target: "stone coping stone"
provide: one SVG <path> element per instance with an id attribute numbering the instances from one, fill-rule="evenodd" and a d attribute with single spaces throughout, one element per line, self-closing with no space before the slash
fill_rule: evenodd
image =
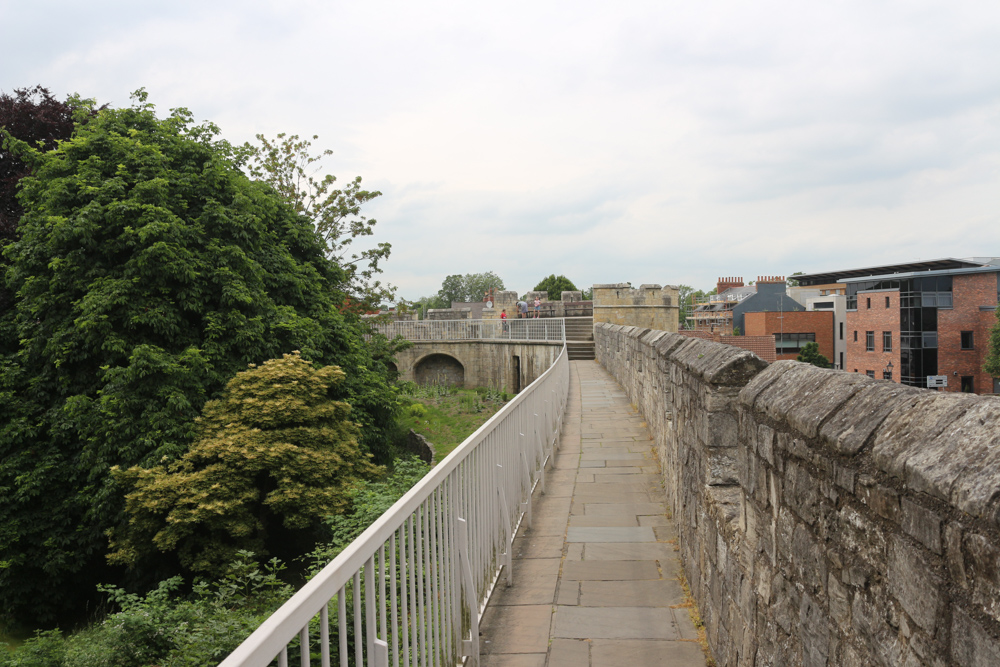
<path id="1" fill-rule="evenodd" d="M 946 501 L 965 513 L 991 521 L 995 525 L 1000 525 L 1000 447 L 1000 405 L 995 398 L 928 392 L 909 407 L 905 406 L 889 416 L 877 435 L 873 449 L 876 462 L 884 471 L 901 479 L 912 489 Z"/>
<path id="2" fill-rule="evenodd" d="M 826 445 L 838 453 L 852 456 L 857 454 L 865 445 L 871 436 L 889 414 L 898 409 L 909 409 L 924 391 L 917 388 L 894 383 L 879 382 L 862 375 L 862 382 L 853 394 L 834 415 L 827 420 L 820 428 L 819 436 Z"/>
<path id="3" fill-rule="evenodd" d="M 747 350 L 724 344 L 697 338 L 688 338 L 671 352 L 671 360 L 708 383 L 723 386 L 743 386 L 768 366 L 766 362 Z"/>
<path id="4" fill-rule="evenodd" d="M 917 451 L 931 447 L 940 455 L 942 449 L 950 449 L 954 454 L 957 443 L 939 443 L 938 438 L 946 428 L 968 411 L 976 400 L 966 395 L 952 393 L 922 392 L 913 403 L 905 405 L 889 414 L 877 432 L 873 444 L 873 456 L 880 469 L 900 479 L 905 479 L 906 463 Z"/>
<path id="5" fill-rule="evenodd" d="M 842 407 L 858 391 L 876 381 L 862 375 L 827 369 L 821 369 L 809 364 L 792 361 L 784 361 L 773 364 L 761 374 L 776 375 L 775 379 L 752 398 L 752 408 L 763 413 L 772 419 L 786 424 L 808 438 L 816 438 L 823 422 Z M 745 400 L 751 400 L 751 392 L 740 392 L 740 402 L 746 406 Z"/>

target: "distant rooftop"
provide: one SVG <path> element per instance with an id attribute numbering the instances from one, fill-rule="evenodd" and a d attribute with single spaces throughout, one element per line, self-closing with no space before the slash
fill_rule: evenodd
<path id="1" fill-rule="evenodd" d="M 969 268 L 980 268 L 987 265 L 1000 265 L 1000 258 L 984 257 L 975 257 L 962 259 L 946 258 L 877 266 L 872 267 L 830 271 L 793 276 L 792 279 L 798 281 L 800 286 L 810 286 L 836 283 L 842 280 L 873 276 L 885 276 L 895 274 L 908 274 L 917 272 L 951 270 Z"/>

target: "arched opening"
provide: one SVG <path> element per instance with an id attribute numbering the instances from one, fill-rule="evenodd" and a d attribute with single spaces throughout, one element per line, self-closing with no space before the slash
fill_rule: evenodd
<path id="1" fill-rule="evenodd" d="M 456 359 L 448 355 L 435 353 L 423 358 L 417 364 L 414 370 L 415 381 L 420 385 L 435 384 L 460 387 L 464 386 L 464 366 Z"/>
<path id="2" fill-rule="evenodd" d="M 386 366 L 391 378 L 394 380 L 398 378 L 399 374 L 398 368 L 396 364 L 392 362 L 386 362 Z"/>

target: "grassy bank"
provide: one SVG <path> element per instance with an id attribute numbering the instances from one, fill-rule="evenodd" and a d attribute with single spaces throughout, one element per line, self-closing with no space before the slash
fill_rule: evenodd
<path id="1" fill-rule="evenodd" d="M 409 403 L 400 422 L 405 431 L 411 429 L 427 438 L 434 447 L 437 461 L 441 460 L 498 411 L 512 396 L 505 391 L 484 388 L 470 389 L 458 389 L 440 385 L 417 386 L 413 385 L 406 397 Z"/>

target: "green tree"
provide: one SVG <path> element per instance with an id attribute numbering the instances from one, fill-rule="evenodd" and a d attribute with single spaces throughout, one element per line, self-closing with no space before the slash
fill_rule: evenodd
<path id="1" fill-rule="evenodd" d="M 182 565 L 189 570 L 220 574 L 242 549 L 265 555 L 286 550 L 301 532 L 308 545 L 323 517 L 345 511 L 354 485 L 378 472 L 357 442 L 358 426 L 349 420 L 350 405 L 328 398 L 334 386 L 344 380 L 344 374 L 336 365 L 316 369 L 296 352 L 241 372 L 228 382 L 220 399 L 207 402 L 196 424 L 197 439 L 179 460 L 150 468 L 111 469 L 132 490 L 125 498 L 130 523 L 114 532 L 109 560 L 135 566 L 154 551 L 178 553 Z"/>
<path id="2" fill-rule="evenodd" d="M 123 522 L 123 488 L 109 473 L 112 467 L 150 466 L 181 457 L 195 434 L 194 421 L 206 400 L 217 396 L 227 380 L 250 363 L 260 363 L 296 349 L 320 365 L 339 364 L 348 376 L 332 396 L 352 404 L 370 449 L 386 439 L 398 408 L 386 365 L 393 348 L 383 339 L 365 343 L 360 319 L 338 309 L 334 294 L 346 273 L 325 257 L 325 248 L 308 219 L 295 213 L 268 184 L 249 180 L 231 160 L 233 148 L 214 139 L 217 127 L 193 124 L 190 113 L 180 108 L 161 121 L 141 91 L 131 108 L 101 111 L 53 150 L 43 152 L 5 134 L 8 146 L 33 168 L 33 175 L 21 180 L 21 238 L 6 247 L 6 284 L 18 297 L 17 307 L 1 317 L 0 330 L 13 338 L 4 344 L 15 350 L 0 360 L 0 592 L 4 613 L 32 620 L 52 618 L 57 610 L 71 609 L 93 593 L 95 582 L 111 578 L 104 564 L 107 530 Z"/>
<path id="3" fill-rule="evenodd" d="M 566 291 L 577 291 L 576 286 L 567 278 L 563 275 L 557 276 L 553 274 L 540 281 L 534 288 L 534 291 L 546 291 L 549 301 L 557 301 L 561 300 L 561 292 Z"/>
<path id="4" fill-rule="evenodd" d="M 997 320 L 991 330 L 988 345 L 987 353 L 982 367 L 984 372 L 995 378 L 1000 377 L 1000 309 L 996 310 Z"/>
<path id="5" fill-rule="evenodd" d="M 803 271 L 796 271 L 789 276 L 786 280 L 787 286 L 791 287 L 795 287 L 799 286 L 799 281 L 793 278 L 796 276 L 805 275 Z"/>
<path id="6" fill-rule="evenodd" d="M 298 136 L 281 133 L 273 141 L 260 134 L 256 136 L 260 146 L 244 146 L 249 154 L 251 175 L 272 185 L 298 212 L 312 220 L 326 247 L 327 253 L 345 272 L 342 290 L 361 305 L 361 310 L 377 308 L 380 303 L 393 301 L 396 288 L 381 283 L 375 276 L 382 271 L 378 264 L 387 259 L 392 246 L 386 242 L 376 244 L 374 248 L 359 250 L 352 244 L 360 237 L 373 236 L 376 221 L 361 214 L 361 207 L 383 193 L 362 189 L 362 180 L 359 175 L 342 188 L 335 188 L 336 177 L 328 174 L 317 178 L 319 163 L 334 152 L 328 149 L 317 155 L 311 155 L 311 142 Z"/>
<path id="7" fill-rule="evenodd" d="M 811 364 L 820 368 L 830 368 L 830 362 L 825 356 L 819 353 L 819 347 L 817 342 L 808 342 L 802 347 L 800 352 L 796 359 L 797 361 Z"/>
<path id="8" fill-rule="evenodd" d="M 440 301 L 446 304 L 440 307 L 450 307 L 451 302 L 468 302 L 481 301 L 488 290 L 500 291 L 505 289 L 503 280 L 494 272 L 486 272 L 461 275 L 456 274 L 447 276 L 444 280 L 437 296 Z"/>

